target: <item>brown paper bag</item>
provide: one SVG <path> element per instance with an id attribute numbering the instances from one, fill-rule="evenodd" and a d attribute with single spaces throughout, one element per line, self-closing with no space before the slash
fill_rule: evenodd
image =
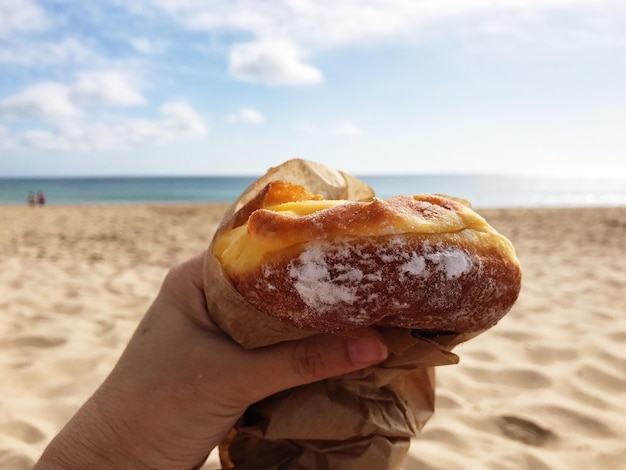
<path id="1" fill-rule="evenodd" d="M 353 336 L 377 334 L 390 351 L 390 357 L 380 365 L 340 377 L 295 388 L 272 396 L 251 406 L 220 445 L 220 457 L 223 468 L 242 470 L 298 469 L 385 470 L 399 469 L 408 451 L 410 439 L 418 433 L 433 413 L 435 387 L 434 366 L 458 363 L 458 357 L 450 351 L 453 347 L 477 334 L 447 335 L 425 338 L 401 328 L 387 328 L 374 333 L 370 330 L 350 331 L 337 333 Z M 208 250 L 204 270 L 205 289 L 210 317 L 222 330 L 245 348 L 250 349 L 310 336 L 318 333 L 298 329 L 280 322 L 253 307 L 236 291 L 222 270 L 218 260 L 212 256 L 212 245 Z M 309 192 L 322 195 L 326 199 L 340 199 L 355 200 L 371 198 L 375 192 L 363 182 L 347 174 L 316 163 L 296 159 L 271 169 L 245 191 L 228 210 L 221 225 L 228 224 L 232 215 L 252 198 L 270 181 L 283 180 L 304 186 Z"/>

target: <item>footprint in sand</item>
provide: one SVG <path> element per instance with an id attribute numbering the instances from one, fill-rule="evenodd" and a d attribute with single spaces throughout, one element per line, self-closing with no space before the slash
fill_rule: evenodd
<path id="1" fill-rule="evenodd" d="M 626 331 L 620 330 L 619 330 L 607 334 L 607 338 L 613 341 L 618 344 L 622 344 L 626 342 Z"/>
<path id="2" fill-rule="evenodd" d="M 38 336 L 24 336 L 24 337 L 0 340 L 0 349 L 19 348 L 23 347 L 46 348 L 50 348 L 62 345 L 68 341 L 67 338 Z"/>
<path id="3" fill-rule="evenodd" d="M 556 439 L 556 435 L 548 429 L 544 428 L 529 420 L 511 415 L 504 415 L 497 418 L 496 422 L 501 433 L 510 439 L 518 441 L 528 445 L 537 446 L 543 446 Z"/>
<path id="4" fill-rule="evenodd" d="M 526 412 L 536 416 L 541 416 L 552 424 L 576 434 L 581 438 L 587 437 L 603 439 L 615 437 L 615 433 L 607 421 L 602 418 L 598 411 L 593 411 L 598 418 L 592 416 L 581 410 L 577 407 L 574 409 L 564 406 L 552 404 L 529 407 Z"/>
<path id="5" fill-rule="evenodd" d="M 476 367 L 465 366 L 465 370 L 468 376 L 476 382 L 493 383 L 518 388 L 535 389 L 544 388 L 550 386 L 552 382 L 551 378 L 545 374 L 531 369 L 509 369 L 505 370 L 497 369 L 488 369 Z"/>
<path id="6" fill-rule="evenodd" d="M 8 451 L 5 455 L 0 454 L 0 467 L 4 470 L 31 470 L 34 465 L 33 459 L 23 455 L 9 454 Z"/>
<path id="7" fill-rule="evenodd" d="M 444 443 L 453 448 L 461 450 L 469 447 L 468 443 L 453 432 L 447 429 L 437 428 L 433 427 L 422 432 L 419 439 L 424 441 L 428 440 L 439 443 Z"/>
<path id="8" fill-rule="evenodd" d="M 436 409 L 459 409 L 463 407 L 463 399 L 456 395 L 446 390 L 442 390 L 437 392 L 436 399 Z"/>
<path id="9" fill-rule="evenodd" d="M 89 357 L 85 358 L 79 357 L 72 357 L 70 358 L 62 358 L 55 360 L 51 368 L 55 373 L 65 376 L 75 377 L 82 376 L 91 372 L 96 371 L 99 361 L 99 357 Z"/>
<path id="10" fill-rule="evenodd" d="M 587 363 L 578 368 L 575 373 L 576 376 L 589 385 L 596 387 L 608 393 L 614 393 L 615 390 L 622 390 L 626 389 L 626 377 L 619 376 L 617 372 L 608 370 L 595 364 Z"/>
<path id="11" fill-rule="evenodd" d="M 28 360 L 19 359 L 14 362 L 9 364 L 9 368 L 12 370 L 18 370 L 23 369 L 31 365 L 32 364 L 32 360 L 28 359 Z"/>
<path id="12" fill-rule="evenodd" d="M 506 330 L 501 330 L 495 333 L 495 334 L 517 343 L 524 343 L 533 339 L 534 339 L 534 335 L 530 333 L 524 331 Z"/>
<path id="13" fill-rule="evenodd" d="M 525 348 L 525 352 L 529 359 L 535 363 L 543 364 L 544 363 L 560 361 L 570 361 L 576 358 L 580 353 L 573 347 L 563 347 L 541 346 L 529 346 Z"/>
<path id="14" fill-rule="evenodd" d="M 74 301 L 70 300 L 71 301 L 65 301 L 57 302 L 52 305 L 51 309 L 55 314 L 60 315 L 77 316 L 80 314 L 85 312 L 86 308 L 81 302 Z"/>
<path id="15" fill-rule="evenodd" d="M 33 444 L 41 441 L 46 438 L 45 434 L 37 428 L 27 422 L 21 421 L 12 421 L 3 425 L 0 431 L 3 434 L 14 438 L 28 444 Z"/>

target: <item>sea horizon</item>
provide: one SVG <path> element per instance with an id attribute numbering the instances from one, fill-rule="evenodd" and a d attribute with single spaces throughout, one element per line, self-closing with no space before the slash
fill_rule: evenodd
<path id="1" fill-rule="evenodd" d="M 626 205 L 626 176 L 603 174 L 538 175 L 534 174 L 461 174 L 451 173 L 447 174 L 378 174 L 355 175 L 373 188 L 378 197 L 385 198 L 402 194 L 441 193 L 469 200 L 476 208 L 540 207 L 566 207 L 621 206 Z M 261 175 L 151 175 L 87 175 L 89 176 L 0 177 L 0 205 L 26 205 L 29 192 L 44 191 L 48 205 L 158 204 L 209 203 L 229 203 Z"/>

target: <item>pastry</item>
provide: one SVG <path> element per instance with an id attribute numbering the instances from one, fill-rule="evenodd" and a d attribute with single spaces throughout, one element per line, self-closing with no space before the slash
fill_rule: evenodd
<path id="1" fill-rule="evenodd" d="M 224 221 L 215 234 L 212 250 L 233 286 L 248 302 L 264 313 L 299 329 L 322 332 L 346 331 L 370 326 L 406 328 L 426 333 L 461 333 L 482 331 L 496 324 L 509 310 L 518 297 L 521 285 L 521 270 L 512 243 L 493 228 L 463 200 L 442 195 L 427 194 L 393 197 L 385 200 L 374 197 L 362 201 L 326 200 L 301 186 L 284 181 L 272 181 Z"/>

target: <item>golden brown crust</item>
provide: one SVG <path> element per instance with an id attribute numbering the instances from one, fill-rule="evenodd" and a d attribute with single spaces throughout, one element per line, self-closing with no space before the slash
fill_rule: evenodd
<path id="1" fill-rule="evenodd" d="M 256 198 L 253 210 L 244 206 L 234 217 L 238 224 L 246 224 L 241 212 L 246 212 L 247 223 L 244 241 L 257 247 L 272 246 L 254 263 L 244 270 L 230 269 L 227 262 L 223 267 L 236 289 L 258 309 L 296 327 L 316 331 L 346 330 L 374 325 L 384 327 L 390 326 L 440 332 L 470 332 L 483 330 L 492 326 L 507 313 L 517 298 L 520 289 L 521 272 L 511 244 L 465 204 L 455 199 L 437 195 L 400 196 L 383 201 L 377 198 L 362 202 L 346 202 L 304 215 L 285 214 L 269 208 L 277 198 L 267 195 L 272 192 L 269 187 L 261 202 Z M 312 199 L 313 195 L 298 192 L 300 200 Z M 226 231 L 237 224 L 231 223 L 221 231 Z M 279 198 L 283 203 L 287 193 L 283 192 Z M 269 246 L 262 243 L 267 240 L 273 241 Z"/>
<path id="2" fill-rule="evenodd" d="M 302 187 L 285 181 L 274 181 L 269 183 L 264 187 L 247 203 L 238 211 L 234 215 L 228 222 L 229 228 L 240 226 L 246 223 L 250 217 L 256 210 L 275 205 L 288 202 L 294 202 L 308 200 L 321 200 L 321 196 L 311 194 Z"/>
<path id="3" fill-rule="evenodd" d="M 319 238 L 330 238 L 341 235 L 363 236 L 365 234 L 382 234 L 397 233 L 399 225 L 406 226 L 407 220 L 416 219 L 416 223 L 429 225 L 425 230 L 436 232 L 441 232 L 457 230 L 463 227 L 459 214 L 470 211 L 468 207 L 455 200 L 436 195 L 427 194 L 418 196 L 397 196 L 385 200 L 374 198 L 369 201 L 350 201 L 306 216 L 294 217 L 286 217 L 277 212 L 266 209 L 260 209 L 252 212 L 248 220 L 248 232 L 254 236 L 290 237 L 289 239 L 302 241 Z"/>

